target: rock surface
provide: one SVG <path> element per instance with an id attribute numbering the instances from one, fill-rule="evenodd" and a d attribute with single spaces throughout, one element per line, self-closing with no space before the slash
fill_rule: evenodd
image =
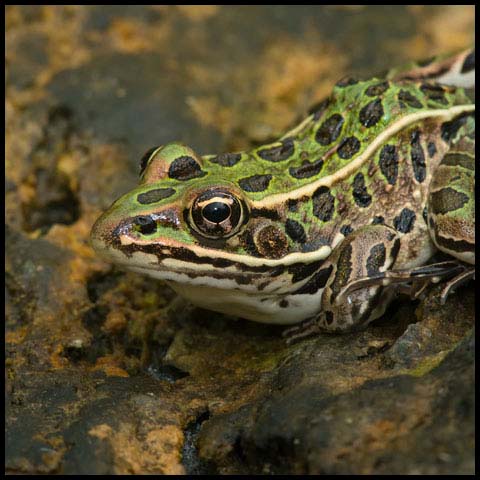
<path id="1" fill-rule="evenodd" d="M 203 153 L 241 149 L 282 134 L 345 73 L 369 74 L 410 60 L 412 50 L 420 58 L 467 47 L 474 40 L 474 7 L 324 7 L 8 6 L 6 19 L 6 472 L 21 474 L 343 473 L 451 474 L 474 473 L 474 284 L 466 285 L 440 306 L 437 287 L 421 302 L 399 301 L 364 332 L 346 335 L 322 335 L 287 347 L 281 337 L 282 329 L 180 307 L 173 316 L 166 311 L 174 293 L 155 281 L 119 271 L 96 258 L 87 241 L 92 222 L 113 200 L 136 184 L 139 158 L 150 146 L 179 139 Z"/>

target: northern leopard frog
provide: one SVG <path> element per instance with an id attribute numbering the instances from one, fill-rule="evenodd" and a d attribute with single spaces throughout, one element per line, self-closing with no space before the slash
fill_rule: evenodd
<path id="1" fill-rule="evenodd" d="M 451 287 L 474 276 L 474 105 L 463 89 L 474 85 L 474 52 L 468 51 L 456 56 L 390 72 L 386 77 L 360 81 L 349 78 L 336 84 L 330 96 L 304 121 L 276 142 L 245 152 L 201 156 L 179 142 L 150 149 L 142 160 L 140 185 L 116 201 L 95 223 L 91 237 L 96 252 L 121 267 L 166 281 L 176 291 L 198 306 L 265 323 L 293 324 L 305 321 L 301 327 L 293 327 L 293 335 L 301 336 L 313 330 L 345 331 L 360 327 L 379 317 L 400 287 L 413 290 L 446 276 L 455 276 Z M 456 261 L 425 265 L 437 248 L 451 255 Z"/>

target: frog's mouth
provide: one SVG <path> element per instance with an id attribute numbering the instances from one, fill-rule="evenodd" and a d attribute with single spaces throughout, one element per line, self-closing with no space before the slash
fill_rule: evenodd
<path id="1" fill-rule="evenodd" d="M 324 246 L 316 251 L 303 253 L 299 252 L 291 253 L 281 258 L 274 259 L 254 257 L 196 245 L 183 244 L 170 238 L 157 237 L 154 242 L 132 237 L 127 224 L 114 226 L 114 222 L 107 216 L 99 219 L 92 229 L 91 240 L 92 246 L 100 256 L 122 268 L 181 285 L 205 286 L 213 289 L 245 291 L 251 294 L 282 294 L 300 288 L 318 268 L 331 251 L 330 246 Z"/>

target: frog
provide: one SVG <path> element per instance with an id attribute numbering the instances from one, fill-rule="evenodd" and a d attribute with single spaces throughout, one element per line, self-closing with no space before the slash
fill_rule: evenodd
<path id="1" fill-rule="evenodd" d="M 289 342 L 318 332 L 341 333 L 361 330 L 384 314 L 389 304 L 401 291 L 415 298 L 433 283 L 443 282 L 442 303 L 454 289 L 475 277 L 474 167 L 475 105 L 467 90 L 474 86 L 474 49 L 398 68 L 366 80 L 348 76 L 337 82 L 324 100 L 315 106 L 306 118 L 279 139 L 244 151 L 202 155 L 178 140 L 149 149 L 140 161 L 140 184 L 114 202 L 96 221 L 91 232 L 91 245 L 101 257 L 119 267 L 163 281 L 195 306 L 248 320 L 287 326 L 286 335 Z M 438 250 L 449 259 L 441 262 L 429 261 Z"/>

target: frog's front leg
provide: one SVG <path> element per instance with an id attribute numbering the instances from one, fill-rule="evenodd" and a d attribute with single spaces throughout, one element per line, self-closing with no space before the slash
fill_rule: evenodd
<path id="1" fill-rule="evenodd" d="M 359 289 L 346 296 L 340 297 L 341 293 L 350 283 L 360 279 L 364 280 L 375 277 L 393 267 L 400 247 L 400 239 L 396 230 L 384 225 L 367 225 L 348 235 L 332 252 L 321 268 L 331 268 L 331 273 L 325 285 L 321 300 L 321 309 L 317 317 L 301 325 L 289 329 L 284 332 L 289 342 L 322 330 L 333 332 L 347 331 L 362 327 L 382 315 L 394 295 L 394 290 L 383 284 L 383 278 Z"/>

